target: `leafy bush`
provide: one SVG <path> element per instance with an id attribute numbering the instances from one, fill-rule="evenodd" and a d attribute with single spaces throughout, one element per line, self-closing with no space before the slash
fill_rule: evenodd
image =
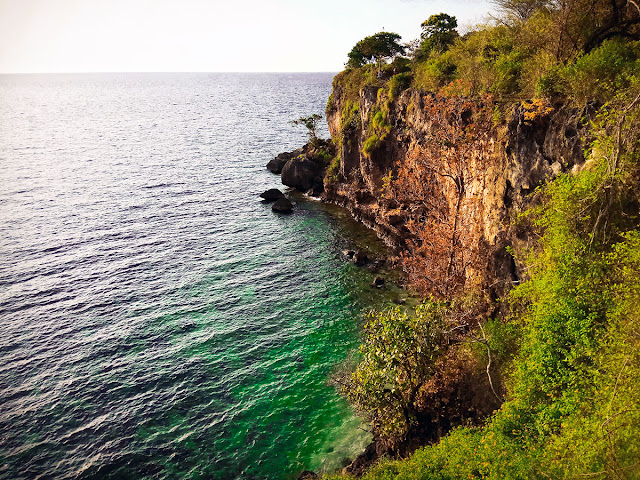
<path id="1" fill-rule="evenodd" d="M 368 157 L 376 150 L 381 146 L 384 138 L 385 137 L 381 138 L 377 136 L 379 135 L 373 134 L 364 142 L 362 150 L 363 154 Z"/>
<path id="2" fill-rule="evenodd" d="M 597 100 L 603 102 L 610 100 L 616 92 L 629 86 L 632 77 L 637 75 L 640 65 L 638 61 L 640 43 L 615 39 L 603 42 L 601 46 L 584 55 L 580 56 L 576 61 L 565 69 L 564 74 L 569 89 L 568 93 L 580 104 L 590 100 Z"/>
<path id="3" fill-rule="evenodd" d="M 432 54 L 426 62 L 417 63 L 414 69 L 415 73 L 414 83 L 415 87 L 423 90 L 435 92 L 444 85 L 454 80 L 457 67 L 453 62 L 451 52 L 446 52 L 443 54 Z"/>
<path id="4" fill-rule="evenodd" d="M 445 305 L 440 303 L 427 302 L 417 307 L 414 314 L 410 315 L 398 308 L 370 314 L 364 328 L 364 339 L 360 350 L 361 358 L 356 370 L 344 383 L 342 391 L 358 410 L 370 420 L 375 434 L 386 438 L 400 437 L 407 432 L 415 421 L 417 396 L 420 388 L 432 373 L 444 338 L 444 319 Z"/>
<path id="5" fill-rule="evenodd" d="M 413 77 L 410 73 L 400 73 L 395 75 L 390 79 L 389 84 L 389 95 L 391 99 L 395 98 L 404 90 L 410 87 Z"/>

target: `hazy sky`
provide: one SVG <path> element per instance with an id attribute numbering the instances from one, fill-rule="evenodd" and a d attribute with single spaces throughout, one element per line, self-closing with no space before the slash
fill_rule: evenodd
<path id="1" fill-rule="evenodd" d="M 431 14 L 444 12 L 457 16 L 460 26 L 480 23 L 492 7 L 489 1 L 391 0 L 0 0 L 0 73 L 21 72 L 186 71 L 226 72 L 247 71 L 337 71 L 342 70 L 348 52 L 359 39 L 382 30 L 398 32 L 406 42 L 419 36 L 421 23 Z"/>

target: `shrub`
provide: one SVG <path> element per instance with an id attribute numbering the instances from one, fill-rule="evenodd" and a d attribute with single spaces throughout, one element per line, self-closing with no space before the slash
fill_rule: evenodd
<path id="1" fill-rule="evenodd" d="M 384 137 L 381 138 L 377 136 L 379 135 L 373 134 L 364 142 L 362 150 L 365 156 L 370 157 L 373 152 L 379 148 L 382 144 Z"/>
<path id="2" fill-rule="evenodd" d="M 325 173 L 324 182 L 326 186 L 338 180 L 338 176 L 340 171 L 340 156 L 338 155 L 333 158 L 333 159 L 329 165 Z"/>
<path id="3" fill-rule="evenodd" d="M 564 75 L 569 89 L 567 93 L 571 95 L 577 103 L 582 104 L 591 100 L 597 100 L 603 102 L 610 100 L 616 92 L 629 86 L 632 77 L 636 75 L 640 66 L 638 60 L 640 43 L 616 39 L 603 42 L 601 46 L 587 54 L 581 56 L 564 70 Z"/>
<path id="4" fill-rule="evenodd" d="M 410 87 L 413 77 L 410 73 L 400 73 L 393 76 L 389 82 L 389 94 L 391 100 L 397 97 L 399 93 Z"/>
<path id="5" fill-rule="evenodd" d="M 415 65 L 415 76 L 414 83 L 415 87 L 423 90 L 435 92 L 441 87 L 454 79 L 457 67 L 452 60 L 452 56 L 450 52 L 446 52 L 443 54 L 432 54 L 427 61 Z"/>
<path id="6" fill-rule="evenodd" d="M 360 351 L 362 357 L 354 373 L 344 383 L 342 391 L 358 410 L 370 420 L 375 434 L 388 438 L 403 436 L 411 427 L 417 412 L 415 404 L 420 387 L 432 375 L 444 336 L 444 321 L 445 305 L 440 303 L 426 302 L 416 308 L 415 314 L 411 315 L 397 308 L 369 314 L 364 329 L 364 339 Z"/>

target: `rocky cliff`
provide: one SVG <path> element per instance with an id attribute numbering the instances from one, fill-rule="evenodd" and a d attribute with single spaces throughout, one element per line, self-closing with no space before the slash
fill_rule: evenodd
<path id="1" fill-rule="evenodd" d="M 402 251 L 411 250 L 428 258 L 430 250 L 420 247 L 430 243 L 428 237 L 453 235 L 451 245 L 477 249 L 481 264 L 466 269 L 465 277 L 480 276 L 485 286 L 493 285 L 493 295 L 500 295 L 505 289 L 494 287 L 502 282 L 504 286 L 522 275 L 504 247 L 526 241 L 526 232 L 518 231 L 513 222 L 517 212 L 529 205 L 536 187 L 563 172 L 580 169 L 585 163 L 584 155 L 589 123 L 595 112 L 594 105 L 581 110 L 535 101 L 496 103 L 489 97 L 472 99 L 438 95 L 413 89 L 395 92 L 384 83 L 364 86 L 357 95 L 337 76 L 326 112 L 330 133 L 338 149 L 338 159 L 326 174 L 324 199 L 345 206 L 356 218 L 375 230 L 386 242 Z M 441 199 L 436 204 L 426 197 Z"/>

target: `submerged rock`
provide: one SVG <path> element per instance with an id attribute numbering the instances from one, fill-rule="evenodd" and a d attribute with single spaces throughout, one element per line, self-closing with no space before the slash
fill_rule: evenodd
<path id="1" fill-rule="evenodd" d="M 272 207 L 272 211 L 280 213 L 291 213 L 293 209 L 293 204 L 285 197 L 281 197 L 273 203 Z"/>
<path id="2" fill-rule="evenodd" d="M 284 194 L 278 189 L 272 188 L 260 194 L 260 197 L 264 199 L 264 200 L 268 202 L 277 200 L 284 197 Z"/>
<path id="3" fill-rule="evenodd" d="M 354 263 L 358 266 L 363 266 L 367 264 L 369 260 L 367 254 L 361 251 L 356 251 L 354 255 L 353 254 L 353 259 Z"/>
<path id="4" fill-rule="evenodd" d="M 353 250 L 343 250 L 342 253 L 346 259 L 351 260 L 352 260 L 356 252 Z"/>

